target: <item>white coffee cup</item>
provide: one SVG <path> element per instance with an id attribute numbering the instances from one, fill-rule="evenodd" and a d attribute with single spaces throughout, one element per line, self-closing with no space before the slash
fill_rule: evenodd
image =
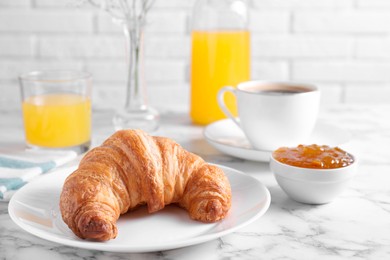
<path id="1" fill-rule="evenodd" d="M 286 82 L 256 81 L 249 81 L 238 84 L 237 88 L 228 86 L 221 89 L 218 94 L 218 103 L 224 114 L 236 123 L 242 130 L 254 148 L 261 150 L 271 151 L 283 146 L 295 146 L 307 141 L 314 128 L 317 118 L 320 100 L 320 93 L 317 87 L 307 84 L 302 84 Z M 226 92 L 231 92 L 236 96 L 239 118 L 234 117 L 224 103 L 224 96 Z"/>

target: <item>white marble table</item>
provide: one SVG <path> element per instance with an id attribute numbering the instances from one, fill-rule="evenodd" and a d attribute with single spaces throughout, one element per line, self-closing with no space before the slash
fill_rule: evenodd
<path id="1" fill-rule="evenodd" d="M 271 206 L 265 215 L 253 223 L 231 234 L 209 242 L 184 248 L 160 252 L 137 254 L 125 254 L 84 250 L 61 245 L 38 238 L 24 231 L 12 222 L 7 212 L 8 203 L 0 203 L 0 259 L 175 259 L 350 259 L 390 259 L 390 106 L 337 106 L 323 108 L 320 114 L 320 121 L 339 126 L 351 132 L 353 139 L 349 148 L 361 159 L 357 175 L 350 187 L 344 194 L 331 203 L 319 206 L 304 205 L 293 201 L 283 192 L 274 179 L 267 163 L 245 161 L 222 154 L 209 145 L 202 137 L 202 128 L 190 124 L 187 114 L 177 109 L 163 111 L 162 125 L 158 133 L 175 139 L 187 149 L 200 155 L 208 161 L 235 168 L 255 177 L 267 186 L 272 196 Z M 22 124 L 18 113 L 2 113 L 0 123 L 0 146 L 20 144 L 23 140 Z M 109 112 L 94 114 L 94 140 L 97 144 L 113 132 L 111 125 Z"/>

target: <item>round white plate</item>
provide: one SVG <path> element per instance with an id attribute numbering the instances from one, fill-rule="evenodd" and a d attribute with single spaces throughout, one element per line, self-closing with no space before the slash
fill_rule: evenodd
<path id="1" fill-rule="evenodd" d="M 232 189 L 232 207 L 225 219 L 216 223 L 207 224 L 191 220 L 185 210 L 175 206 L 169 206 L 158 212 L 148 215 L 146 207 L 142 207 L 121 216 L 117 223 L 118 227 L 118 238 L 105 242 L 96 242 L 83 240 L 75 236 L 63 221 L 59 209 L 59 198 L 65 178 L 73 171 L 75 167 L 59 170 L 42 177 L 20 189 L 11 199 L 8 210 L 12 220 L 24 230 L 41 238 L 69 246 L 96 250 L 118 252 L 145 252 L 167 250 L 196 244 L 212 240 L 232 232 L 254 221 L 266 212 L 270 204 L 270 193 L 264 185 L 254 178 L 236 170 L 222 166 L 218 166 L 224 171 L 230 182 Z"/>
<path id="2" fill-rule="evenodd" d="M 243 159 L 264 162 L 268 162 L 272 151 L 264 150 L 258 150 L 253 148 L 240 128 L 230 119 L 224 119 L 213 123 L 206 126 L 203 132 L 205 139 L 213 146 L 220 151 L 231 156 Z M 339 128 L 321 123 L 317 123 L 313 132 L 307 143 L 310 144 L 317 144 L 333 146 L 339 146 L 350 141 L 351 137 L 349 133 Z"/>

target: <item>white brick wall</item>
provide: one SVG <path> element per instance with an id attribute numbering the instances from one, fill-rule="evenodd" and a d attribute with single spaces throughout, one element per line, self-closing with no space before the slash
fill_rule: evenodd
<path id="1" fill-rule="evenodd" d="M 32 10 L 12 9 L 2 9 L 0 12 L 0 32 L 3 33 L 85 33 L 92 32 L 93 28 L 93 17 L 91 12 L 84 12 L 77 10 L 57 10 L 53 11 L 52 9 L 46 10 L 30 9 Z"/>
<path id="2" fill-rule="evenodd" d="M 378 33 L 385 33 L 390 32 L 390 28 L 388 25 L 390 21 L 389 11 L 383 10 L 378 10 L 371 11 L 359 10 L 335 11 L 313 12 L 314 11 L 295 12 L 293 19 L 293 31 L 299 33 L 332 33 L 336 34 L 343 33 L 367 34 Z"/>
<path id="3" fill-rule="evenodd" d="M 322 104 L 353 103 L 390 103 L 390 0 L 252 0 L 251 19 L 250 28 L 252 32 L 252 79 L 288 80 L 303 81 L 318 84 L 322 91 Z M 124 86 L 126 78 L 126 62 L 124 56 L 124 41 L 121 29 L 113 23 L 108 15 L 90 6 L 78 6 L 79 0 L 0 0 L 0 110 L 19 108 L 19 93 L 17 77 L 22 72 L 48 68 L 89 70 L 94 76 L 94 107 L 99 108 L 114 108 L 122 105 L 125 91 Z M 195 0 L 156 0 L 156 4 L 150 13 L 145 38 L 145 73 L 150 103 L 156 107 L 166 104 L 189 105 L 189 59 L 191 39 L 189 33 L 190 10 Z"/>

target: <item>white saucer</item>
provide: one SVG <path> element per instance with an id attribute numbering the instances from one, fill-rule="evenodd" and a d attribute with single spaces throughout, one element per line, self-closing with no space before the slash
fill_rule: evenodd
<path id="1" fill-rule="evenodd" d="M 269 162 L 271 151 L 263 150 L 258 150 L 253 148 L 240 128 L 229 119 L 225 119 L 213 123 L 206 126 L 203 132 L 205 139 L 213 146 L 220 151 L 231 156 L 243 159 L 264 162 Z M 333 146 L 339 146 L 350 141 L 351 137 L 349 133 L 339 128 L 321 123 L 318 122 L 307 144 L 317 144 Z"/>

